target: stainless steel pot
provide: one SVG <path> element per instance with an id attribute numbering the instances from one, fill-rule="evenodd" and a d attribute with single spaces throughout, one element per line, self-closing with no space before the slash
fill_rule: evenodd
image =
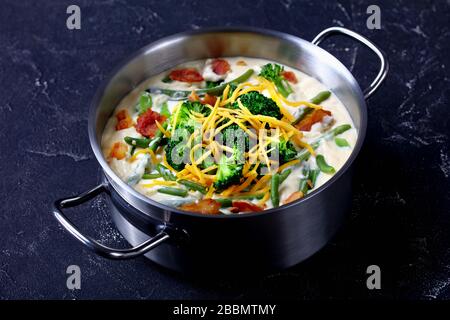
<path id="1" fill-rule="evenodd" d="M 349 210 L 351 199 L 351 167 L 362 145 L 366 131 L 367 115 L 365 100 L 373 94 L 383 81 L 387 73 L 388 65 L 383 53 L 371 42 L 359 34 L 343 28 L 333 27 L 323 31 L 311 42 L 281 32 L 250 28 L 209 29 L 182 33 L 159 40 L 141 49 L 117 68 L 98 90 L 91 106 L 89 120 L 89 135 L 92 148 L 105 176 L 105 182 L 78 196 L 55 201 L 54 214 L 57 219 L 72 235 L 97 254 L 114 259 L 124 259 L 144 255 L 162 266 L 181 271 L 225 270 L 263 272 L 292 266 L 306 259 L 324 246 L 339 228 Z M 351 155 L 343 167 L 328 182 L 304 198 L 284 206 L 258 213 L 224 216 L 213 216 L 181 211 L 156 202 L 139 193 L 118 178 L 110 168 L 102 154 L 100 146 L 101 136 L 106 123 L 119 101 L 145 79 L 183 62 L 219 56 L 246 56 L 273 60 L 298 69 L 316 78 L 335 93 L 347 108 L 358 131 L 358 139 Z M 103 192 L 109 195 L 112 203 L 112 216 L 118 228 L 133 247 L 126 249 L 109 248 L 82 234 L 63 213 L 63 209 L 76 206 Z M 318 46 L 323 39 L 334 34 L 343 34 L 369 47 L 380 59 L 380 69 L 374 81 L 366 90 L 362 91 L 351 73 L 333 56 Z"/>

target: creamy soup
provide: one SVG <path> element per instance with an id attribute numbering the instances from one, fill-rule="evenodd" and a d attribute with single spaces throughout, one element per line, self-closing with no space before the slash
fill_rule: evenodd
<path id="1" fill-rule="evenodd" d="M 356 142 L 357 132 L 350 116 L 345 107 L 333 93 L 316 79 L 297 70 L 271 61 L 244 57 L 230 57 L 189 62 L 175 67 L 145 81 L 120 102 L 106 125 L 102 138 L 102 151 L 113 171 L 125 182 L 141 193 L 158 202 L 187 211 L 209 214 L 237 214 L 260 211 L 298 200 L 317 189 L 333 176 L 344 164 L 349 157 Z"/>

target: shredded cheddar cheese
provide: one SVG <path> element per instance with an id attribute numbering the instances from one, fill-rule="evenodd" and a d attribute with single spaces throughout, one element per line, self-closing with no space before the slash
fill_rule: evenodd
<path id="1" fill-rule="evenodd" d="M 136 160 L 138 155 L 143 154 L 150 154 L 152 161 L 154 164 L 158 163 L 155 153 L 150 149 L 142 149 L 137 151 L 127 160 L 130 162 L 132 162 Z"/>

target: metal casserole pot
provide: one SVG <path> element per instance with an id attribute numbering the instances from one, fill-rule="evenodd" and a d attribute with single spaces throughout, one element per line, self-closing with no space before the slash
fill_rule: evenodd
<path id="1" fill-rule="evenodd" d="M 117 68 L 98 90 L 91 106 L 89 120 L 89 135 L 92 148 L 105 176 L 104 182 L 81 195 L 56 201 L 54 207 L 54 215 L 65 229 L 92 251 L 107 258 L 118 259 L 132 258 L 142 255 L 163 266 L 180 271 L 229 270 L 266 272 L 289 267 L 306 259 L 323 247 L 337 231 L 349 210 L 351 202 L 351 167 L 362 146 L 367 126 L 366 99 L 372 95 L 384 80 L 388 69 L 388 64 L 382 52 L 372 43 L 361 35 L 343 28 L 333 27 L 323 31 L 311 42 L 283 33 L 267 30 L 247 28 L 206 29 L 177 34 L 155 42 L 141 49 Z M 101 136 L 106 123 L 119 101 L 145 79 L 183 62 L 221 56 L 246 56 L 273 60 L 298 69 L 316 78 L 335 93 L 347 108 L 358 131 L 358 140 L 351 155 L 343 167 L 325 184 L 304 198 L 280 207 L 258 213 L 213 216 L 181 211 L 154 201 L 137 192 L 117 177 L 103 157 L 100 146 Z M 73 207 L 91 199 L 101 193 L 108 193 L 113 219 L 119 230 L 133 247 L 126 249 L 116 249 L 105 246 L 80 232 L 63 213 L 64 208 Z M 362 91 L 351 73 L 333 56 L 318 46 L 323 39 L 334 34 L 343 34 L 369 47 L 379 58 L 381 63 L 379 72 L 369 88 Z"/>

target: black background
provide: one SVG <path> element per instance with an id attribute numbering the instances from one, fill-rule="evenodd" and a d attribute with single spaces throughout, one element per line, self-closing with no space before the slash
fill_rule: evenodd
<path id="1" fill-rule="evenodd" d="M 0 193 L 0 298 L 57 298 L 208 299 L 222 298 L 359 299 L 403 298 L 450 299 L 449 137 L 449 98 L 450 6 L 447 1 L 219 1 L 22 1 L 2 0 L 0 6 L 0 174 L 1 178 Z M 152 41 L 177 32 L 209 26 L 248 25 L 283 31 L 309 40 L 328 26 L 345 26 L 370 38 L 387 53 L 391 68 L 385 84 L 368 103 L 369 121 L 365 145 L 357 161 L 353 207 L 347 224 L 326 248 L 307 261 L 291 269 L 264 277 L 228 280 L 219 275 L 214 279 L 191 278 L 162 269 L 142 258 L 130 261 L 109 261 L 87 252 L 58 226 L 51 214 L 51 204 L 55 199 L 85 190 L 98 182 L 100 171 L 89 145 L 87 134 L 87 116 L 89 103 L 102 79 L 126 56 Z M 378 67 L 377 58 L 365 49 L 341 37 L 334 37 L 323 46 L 346 64 L 364 88 L 369 84 Z M 126 245 L 111 223 L 103 200 L 99 199 L 73 213 L 82 229 L 108 244 Z M 380 265 L 382 273 L 382 290 L 369 291 L 366 287 L 366 267 L 372 264 Z M 82 290 L 71 291 L 66 288 L 66 267 L 72 264 L 79 265 L 82 273 Z M 81 7 L 81 31 L 71 31 L 66 28 L 66 7 L 75 3 Z M 381 30 L 368 30 L 366 9 L 372 3 L 381 7 Z"/>

